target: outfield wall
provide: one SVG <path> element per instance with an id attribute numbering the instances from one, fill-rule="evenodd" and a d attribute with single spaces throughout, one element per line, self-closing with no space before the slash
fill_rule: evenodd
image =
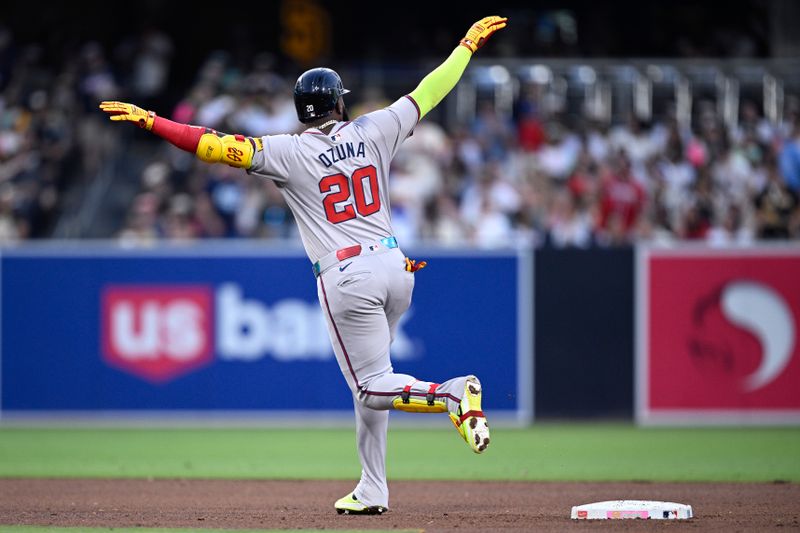
<path id="1" fill-rule="evenodd" d="M 127 250 L 109 244 L 29 246 L 3 250 L 0 257 L 2 389 L 0 393 L 3 417 L 91 417 L 116 418 L 187 415 L 223 419 L 242 417 L 293 419 L 310 413 L 316 418 L 352 420 L 352 400 L 334 357 L 310 265 L 301 250 L 287 250 L 254 243 L 202 243 L 198 246 Z M 413 304 L 401 321 L 393 347 L 394 370 L 434 381 L 471 373 L 479 375 L 487 389 L 494 391 L 492 409 L 499 419 L 527 424 L 532 417 L 531 327 L 531 253 L 418 250 L 430 265 L 418 274 Z"/>
<path id="2" fill-rule="evenodd" d="M 536 419 L 607 418 L 634 419 L 643 424 L 796 424 L 800 416 L 800 248 L 787 246 L 718 250 L 701 247 L 477 252 L 473 250 L 409 250 L 431 264 L 418 275 L 413 305 L 401 323 L 393 349 L 394 369 L 436 381 L 473 372 L 481 377 L 488 393 L 486 407 L 496 421 L 525 424 Z M 5 420 L 75 417 L 106 420 L 148 419 L 324 421 L 352 421 L 351 400 L 334 358 L 310 268 L 302 252 L 258 243 L 200 243 L 194 246 L 129 250 L 110 244 L 64 244 L 28 245 L 0 250 L 0 416 Z"/>
<path id="3" fill-rule="evenodd" d="M 633 418 L 641 424 L 751 424 L 800 424 L 800 246 L 792 245 L 721 249 L 685 245 L 665 248 L 569 250 L 537 250 L 535 254 L 535 402 L 537 419 L 591 418 L 596 417 Z"/>
<path id="4" fill-rule="evenodd" d="M 537 417 L 552 418 L 568 418 L 607 417 L 630 419 L 633 413 L 633 397 L 634 315 L 633 250 L 629 248 L 589 250 L 537 250 L 535 257 L 535 376 L 535 400 Z"/>

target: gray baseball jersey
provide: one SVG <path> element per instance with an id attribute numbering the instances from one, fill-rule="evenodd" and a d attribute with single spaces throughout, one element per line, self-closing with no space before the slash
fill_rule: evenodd
<path id="1" fill-rule="evenodd" d="M 255 154 L 249 172 L 272 179 L 279 187 L 297 222 L 307 255 L 313 263 L 330 252 L 358 243 L 375 241 L 393 234 L 391 222 L 388 179 L 391 160 L 404 140 L 410 135 L 419 118 L 419 112 L 411 97 L 403 97 L 388 107 L 362 116 L 351 122 L 340 122 L 326 135 L 314 127 L 296 135 L 263 136 L 263 149 Z"/>
<path id="2" fill-rule="evenodd" d="M 338 122 L 327 135 L 312 127 L 299 135 L 263 136 L 263 150 L 256 153 L 249 172 L 275 180 L 298 224 L 305 249 L 311 261 L 315 262 L 337 250 L 359 244 L 373 244 L 377 246 L 362 246 L 362 252 L 341 262 L 338 268 L 328 268 L 317 277 L 318 297 L 324 312 L 337 362 L 353 395 L 356 419 L 357 444 L 362 470 L 361 478 L 353 493 L 360 502 L 369 506 L 388 506 L 388 489 L 385 473 L 385 460 L 388 411 L 401 396 L 423 398 L 435 391 L 435 398 L 446 405 L 448 411 L 456 413 L 465 390 L 466 376 L 450 379 L 438 385 L 393 372 L 389 351 L 400 318 L 409 307 L 414 284 L 414 274 L 405 270 L 404 256 L 400 249 L 377 245 L 380 240 L 392 236 L 388 180 L 390 163 L 401 144 L 411 133 L 419 118 L 416 103 L 409 97 L 403 97 L 387 108 L 364 115 L 351 122 Z"/>

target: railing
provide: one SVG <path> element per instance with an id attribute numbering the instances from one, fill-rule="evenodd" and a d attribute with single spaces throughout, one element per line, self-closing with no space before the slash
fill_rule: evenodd
<path id="1" fill-rule="evenodd" d="M 790 102 L 789 96 L 800 94 L 800 59 L 762 60 L 668 59 L 592 60 L 575 59 L 506 59 L 499 61 L 474 60 L 450 102 L 447 119 L 465 122 L 474 117 L 477 105 L 482 101 L 492 101 L 497 111 L 509 117 L 522 99 L 534 99 L 546 115 L 579 116 L 607 123 L 621 121 L 632 115 L 646 121 L 673 113 L 680 124 L 688 127 L 691 123 L 696 102 L 703 99 L 714 103 L 717 114 L 728 127 L 736 127 L 742 103 L 752 101 L 770 122 L 780 123 Z"/>

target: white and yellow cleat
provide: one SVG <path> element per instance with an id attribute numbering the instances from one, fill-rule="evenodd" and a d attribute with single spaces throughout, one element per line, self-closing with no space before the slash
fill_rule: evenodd
<path id="1" fill-rule="evenodd" d="M 468 376 L 465 385 L 465 391 L 460 403 L 457 414 L 449 413 L 451 420 L 460 434 L 475 453 L 481 453 L 486 450 L 490 442 L 490 433 L 486 418 L 481 409 L 481 402 L 482 390 L 480 382 L 476 376 Z"/>
<path id="2" fill-rule="evenodd" d="M 388 511 L 388 508 L 383 506 L 368 506 L 360 502 L 353 492 L 335 502 L 335 508 L 338 514 L 349 514 L 372 515 L 380 515 Z"/>

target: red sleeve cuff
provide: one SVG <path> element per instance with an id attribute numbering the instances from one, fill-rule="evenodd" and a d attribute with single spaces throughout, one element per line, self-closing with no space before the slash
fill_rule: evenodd
<path id="1" fill-rule="evenodd" d="M 196 152 L 201 136 L 207 132 L 206 128 L 177 123 L 162 117 L 156 116 L 151 131 L 179 148 L 192 153 Z"/>
<path id="2" fill-rule="evenodd" d="M 421 114 L 420 109 L 418 104 L 415 100 L 411 95 L 405 95 L 405 96 L 414 106 L 417 112 L 417 121 L 418 123 L 421 119 Z"/>

